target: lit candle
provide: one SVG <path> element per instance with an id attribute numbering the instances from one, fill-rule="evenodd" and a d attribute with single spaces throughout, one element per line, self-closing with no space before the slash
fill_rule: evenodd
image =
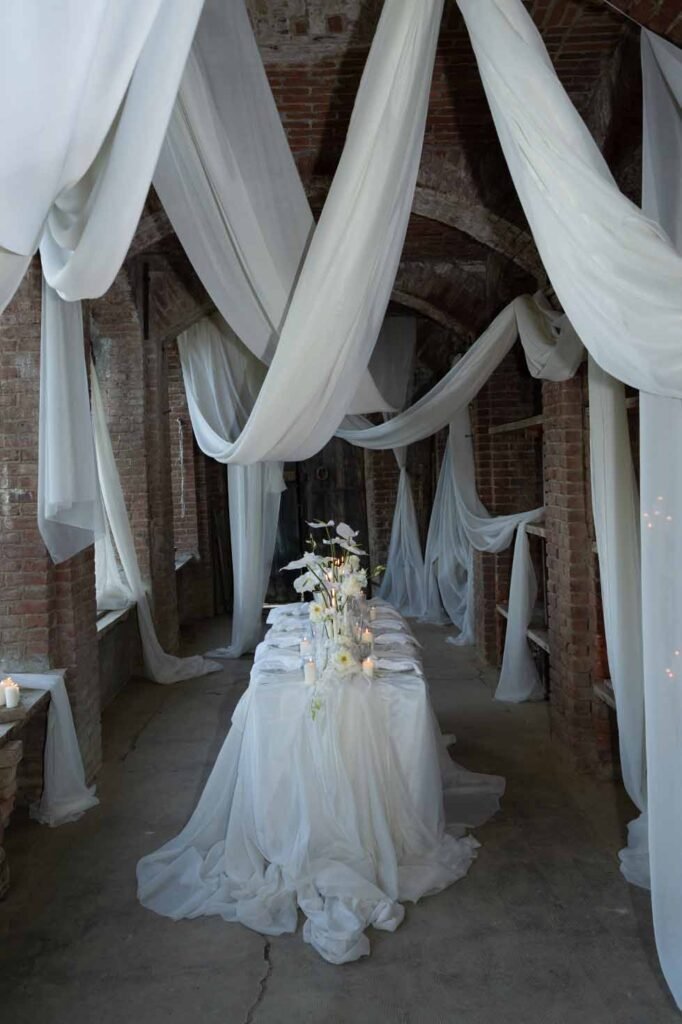
<path id="1" fill-rule="evenodd" d="M 366 657 L 362 662 L 362 670 L 364 674 L 367 678 L 372 679 L 374 675 L 375 663 L 373 657 Z"/>
<path id="2" fill-rule="evenodd" d="M 5 681 L 5 685 L 3 686 L 6 705 L 8 709 L 12 709 L 18 707 L 20 700 L 20 687 L 14 682 L 10 680 L 9 683 Z"/>
<path id="3" fill-rule="evenodd" d="M 2 707 L 6 706 L 6 696 L 5 692 L 7 687 L 17 685 L 13 679 L 9 676 L 0 681 L 0 706 Z"/>
<path id="4" fill-rule="evenodd" d="M 303 637 L 300 642 L 299 647 L 300 654 L 303 659 L 308 658 L 312 656 L 313 650 L 313 645 L 311 640 L 307 637 Z"/>
<path id="5" fill-rule="evenodd" d="M 373 632 L 370 628 L 366 628 L 362 631 L 361 638 L 361 642 L 363 645 L 367 645 L 371 646 L 373 644 L 374 636 Z"/>
<path id="6" fill-rule="evenodd" d="M 304 680 L 307 685 L 315 685 L 317 678 L 317 673 L 315 661 L 311 658 L 304 660 L 303 670 L 304 668 Z"/>
<path id="7" fill-rule="evenodd" d="M 369 611 L 369 615 L 370 621 L 375 621 L 377 617 L 377 611 L 376 607 L 372 606 Z"/>

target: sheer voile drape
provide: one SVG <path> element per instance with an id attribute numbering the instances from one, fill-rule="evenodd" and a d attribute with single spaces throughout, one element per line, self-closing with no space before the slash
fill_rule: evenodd
<path id="1" fill-rule="evenodd" d="M 682 459 L 680 440 L 682 436 L 682 389 L 675 387 L 674 397 L 650 394 L 644 381 L 640 395 L 640 463 L 642 547 L 642 615 L 648 795 L 649 851 L 654 926 L 661 965 L 678 1004 L 682 1007 L 682 877 L 679 854 L 682 842 L 682 785 L 680 781 L 680 757 L 682 726 Z M 668 232 L 678 253 L 682 255 L 682 50 L 646 31 L 642 35 L 644 102 L 643 170 L 643 209 Z M 651 316 L 656 326 L 665 315 L 676 329 L 678 353 L 682 352 L 682 271 L 676 285 L 677 310 L 663 306 Z"/>
<path id="2" fill-rule="evenodd" d="M 551 309 L 543 296 L 521 296 L 507 306 L 450 371 L 418 402 L 380 425 L 372 425 L 363 417 L 348 417 L 338 435 L 354 444 L 380 450 L 420 440 L 451 424 L 450 432 L 434 500 L 424 560 L 424 601 L 421 614 L 430 622 L 452 621 L 460 631 L 455 643 L 472 643 L 474 635 L 473 550 L 498 551 L 508 547 L 518 526 L 522 527 L 515 547 L 510 588 L 510 605 L 502 673 L 496 696 L 501 700 L 520 701 L 537 698 L 541 692 L 536 669 L 528 648 L 526 634 L 535 601 L 536 582 L 524 526 L 541 518 L 542 508 L 507 516 L 491 517 L 476 494 L 468 406 L 517 340 L 521 340 L 530 374 L 538 378 L 561 381 L 574 375 L 584 356 L 583 345 L 565 316 Z"/>
<path id="3" fill-rule="evenodd" d="M 91 437 L 82 329 L 78 299 L 100 295 L 109 288 L 128 250 L 150 183 L 203 0 L 88 0 L 67 0 L 57 5 L 8 0 L 0 8 L 0 94 L 7 99 L 1 118 L 3 185 L 0 208 L 0 310 L 8 303 L 32 254 L 39 246 L 45 282 L 41 338 L 40 465 L 40 530 L 54 561 L 64 560 L 90 544 L 102 528 Z M 73 450 L 66 454 L 65 432 Z"/>
<path id="4" fill-rule="evenodd" d="M 146 591 L 137 559 L 134 542 L 106 420 L 106 416 L 94 364 L 90 374 L 92 405 L 91 429 L 94 440 L 97 470 L 107 527 L 103 546 L 99 547 L 100 566 L 106 570 L 105 587 L 114 594 L 116 602 L 128 592 L 130 602 L 136 603 L 145 672 L 154 682 L 168 684 L 220 670 L 221 666 L 200 656 L 181 658 L 166 653 L 158 641 Z M 118 571 L 111 538 L 117 552 L 123 572 L 123 580 Z"/>
<path id="5" fill-rule="evenodd" d="M 269 578 L 276 539 L 281 493 L 284 488 L 281 462 L 262 462 L 246 466 L 229 464 L 227 468 L 230 529 L 234 587 L 234 600 L 231 644 L 208 653 L 234 659 L 249 650 L 254 650 L 261 638 L 262 626 L 261 612 Z M 199 322 L 179 337 L 178 343 L 189 410 L 196 438 L 201 449 L 236 438 L 247 420 L 265 375 L 265 366 L 240 341 L 220 315 Z"/>
<path id="6" fill-rule="evenodd" d="M 399 469 L 399 478 L 386 566 L 378 596 L 388 602 L 406 616 L 415 617 L 420 615 L 423 605 L 423 588 L 424 562 L 411 481 L 407 468 L 407 447 L 398 447 L 393 450 Z M 412 316 L 389 316 L 385 321 L 370 362 L 370 368 L 374 380 L 381 393 L 397 411 L 406 406 L 412 383 L 416 342 L 416 318 Z"/>
<path id="7" fill-rule="evenodd" d="M 527 545 L 525 524 L 542 519 L 544 509 L 540 508 L 506 516 L 491 516 L 480 500 L 475 486 L 475 471 L 469 410 L 467 405 L 456 413 L 450 426 L 429 532 L 425 561 L 425 601 L 424 616 L 428 621 L 443 622 L 443 607 L 449 619 L 459 628 L 459 634 L 451 641 L 458 645 L 472 644 L 475 638 L 474 551 L 498 552 L 508 548 L 517 530 L 517 542 L 510 587 L 509 610 L 502 672 L 496 693 L 496 699 L 517 702 L 543 698 L 544 694 L 528 645 L 526 635 L 536 596 L 537 584 Z"/>
<path id="8" fill-rule="evenodd" d="M 682 1006 L 682 883 L 677 856 L 682 839 L 682 793 L 679 782 L 679 740 L 682 710 L 677 663 L 682 644 L 678 638 L 682 607 L 679 579 L 682 545 L 675 523 L 682 498 L 676 443 L 682 424 L 679 401 L 682 394 L 682 258 L 663 229 L 670 231 L 679 247 L 680 170 L 672 167 L 679 152 L 679 63 L 674 50 L 655 43 L 657 70 L 645 49 L 644 213 L 637 209 L 619 190 L 599 150 L 559 82 L 540 36 L 520 0 L 457 0 L 471 36 L 479 68 L 505 156 L 541 256 L 564 309 L 598 365 L 615 378 L 640 389 L 642 550 L 642 619 L 650 869 L 655 933 L 662 968 L 678 1004 Z M 646 216 L 646 212 L 664 221 L 662 227 Z"/>

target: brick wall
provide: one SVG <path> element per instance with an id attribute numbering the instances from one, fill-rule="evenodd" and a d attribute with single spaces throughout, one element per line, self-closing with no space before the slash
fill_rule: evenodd
<path id="1" fill-rule="evenodd" d="M 519 346 L 515 346 L 492 375 L 477 397 L 472 409 L 476 479 L 480 499 L 492 515 L 505 515 L 530 509 L 542 505 L 541 435 L 533 428 L 490 434 L 491 428 L 528 419 L 541 411 L 537 383 L 530 378 Z M 505 620 L 496 611 L 497 604 L 508 601 L 512 549 L 497 554 L 475 553 L 477 641 L 484 656 L 493 663 L 499 663 L 504 642 Z"/>

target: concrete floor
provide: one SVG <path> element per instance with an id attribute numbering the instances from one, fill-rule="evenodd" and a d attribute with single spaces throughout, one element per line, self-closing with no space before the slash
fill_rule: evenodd
<path id="1" fill-rule="evenodd" d="M 476 833 L 484 845 L 470 875 L 442 894 L 408 908 L 405 922 L 395 935 L 371 932 L 372 957 L 344 967 L 328 966 L 296 935 L 267 940 L 241 927 L 210 918 L 174 923 L 143 910 L 135 900 L 135 861 L 177 832 L 193 808 L 248 679 L 249 661 L 232 664 L 221 674 L 167 688 L 132 681 L 104 716 L 105 762 L 97 785 L 102 805 L 74 824 L 50 831 L 17 813 L 6 836 L 14 886 L 0 910 L 0 1019 L 8 1024 L 104 1024 L 174 1022 L 197 1024 L 489 1024 L 661 1024 L 680 1021 L 657 966 L 647 895 L 628 887 L 618 872 L 617 855 L 629 809 L 619 786 L 593 783 L 564 771 L 549 741 L 547 708 L 541 705 L 505 706 L 491 701 L 495 674 L 482 670 L 470 652 L 444 644 L 440 628 L 419 627 L 434 704 L 444 731 L 458 734 L 457 757 L 466 767 L 506 775 L 509 785 L 501 815 Z M 219 622 L 196 630 L 189 647 L 200 651 L 218 640 Z"/>

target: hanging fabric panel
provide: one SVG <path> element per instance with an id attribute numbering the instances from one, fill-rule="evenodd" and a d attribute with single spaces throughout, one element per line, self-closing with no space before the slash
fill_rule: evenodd
<path id="1" fill-rule="evenodd" d="M 100 296 L 110 287 L 130 245 L 148 190 L 203 0 L 87 0 L 70 0 L 48 5 L 9 0 L 0 7 L 0 93 L 7 105 L 0 113 L 3 175 L 0 217 L 0 305 L 3 309 L 20 280 L 20 272 L 39 244 L 44 277 L 52 290 L 42 323 L 40 429 L 40 530 L 53 559 L 59 562 L 91 544 L 102 528 L 92 489 L 95 471 L 89 422 L 87 384 L 80 313 L 73 305 L 82 298 Z M 64 433 L 73 450 L 65 459 Z"/>
<path id="2" fill-rule="evenodd" d="M 178 236 L 197 273 L 221 314 L 251 352 L 270 365 L 313 230 L 313 217 L 275 103 L 243 0 L 206 0 L 154 177 L 155 187 Z M 367 371 L 347 406 L 354 412 L 369 412 L 389 409 Z"/>
<path id="3" fill-rule="evenodd" d="M 640 393 L 640 433 L 642 556 L 642 600 L 650 871 L 654 927 L 661 966 L 678 1005 L 682 1008 L 682 881 L 679 868 L 679 852 L 682 842 L 682 790 L 680 786 L 680 736 L 682 732 L 682 536 L 682 454 L 679 439 L 682 435 L 682 402 L 679 398 Z M 643 209 L 668 232 L 678 252 L 682 255 L 682 50 L 646 31 L 642 36 L 644 103 L 643 171 Z M 669 320 L 675 326 L 678 351 L 682 334 L 680 317 L 669 313 Z M 660 320 L 653 307 L 646 309 L 655 325 Z M 649 357 L 654 365 L 659 355 L 653 350 Z M 682 295 L 678 281 L 677 299 Z"/>
<path id="4" fill-rule="evenodd" d="M 106 416 L 94 365 L 91 370 L 92 430 L 94 435 L 98 477 L 101 487 L 103 506 L 131 598 L 136 604 L 146 675 L 155 682 L 167 684 L 221 670 L 221 665 L 199 656 L 178 658 L 163 651 L 157 637 L 146 591 L 138 564 L 134 541 L 106 421 Z"/>
<path id="5" fill-rule="evenodd" d="M 533 376 L 543 376 L 545 371 L 553 375 L 548 379 L 566 379 L 575 373 L 584 355 L 583 347 L 566 317 L 548 309 L 540 297 L 520 296 L 503 309 L 488 327 L 445 376 L 425 395 L 407 409 L 380 424 L 372 425 L 368 419 L 357 416 L 348 416 L 336 434 L 350 443 L 376 450 L 407 445 L 428 437 L 448 426 L 456 412 L 470 403 L 520 337 L 529 370 Z"/>
<path id="6" fill-rule="evenodd" d="M 599 365 L 619 380 L 657 395 L 682 397 L 682 260 L 661 227 L 648 218 L 620 192 L 594 140 L 559 82 L 541 37 L 521 0 L 457 0 L 468 29 L 502 148 L 541 257 L 565 313 Z"/>
<path id="7" fill-rule="evenodd" d="M 378 596 L 389 602 L 405 616 L 416 617 L 422 614 L 424 598 L 423 594 L 424 564 L 411 481 L 407 468 L 407 448 L 401 447 L 393 450 L 399 469 L 399 479 L 386 566 Z M 417 322 L 414 316 L 391 316 L 386 318 L 370 361 L 370 372 L 381 393 L 395 409 L 403 409 L 407 403 L 413 377 Z"/>
<path id="8" fill-rule="evenodd" d="M 417 7 L 407 0 L 391 0 L 384 7 L 362 79 L 341 160 L 290 303 L 272 363 L 246 425 L 234 443 L 215 441 L 207 453 L 219 461 L 243 464 L 306 458 L 323 448 L 343 418 L 367 368 L 389 300 L 409 218 L 421 152 L 434 58 L 443 0 L 428 0 Z"/>
<path id="9" fill-rule="evenodd" d="M 588 361 L 591 483 L 594 520 L 600 571 L 600 580 L 610 676 L 616 702 L 620 757 L 624 785 L 632 801 L 641 813 L 628 827 L 628 845 L 620 854 L 622 872 L 630 882 L 645 887 L 649 886 L 646 765 L 645 752 L 644 682 L 642 642 L 642 609 L 639 496 L 632 458 L 624 387 L 595 363 L 591 356 Z"/>
<path id="10" fill-rule="evenodd" d="M 234 583 L 234 601 L 231 644 L 208 653 L 216 657 L 235 658 L 255 647 L 261 638 L 262 612 L 275 546 L 281 494 L 284 488 L 281 463 L 257 463 L 249 466 L 227 465 L 231 546 Z M 236 438 L 248 418 L 264 376 L 264 366 L 240 341 L 224 320 L 218 314 L 197 323 L 177 339 L 189 409 L 195 434 L 201 449 Z"/>

